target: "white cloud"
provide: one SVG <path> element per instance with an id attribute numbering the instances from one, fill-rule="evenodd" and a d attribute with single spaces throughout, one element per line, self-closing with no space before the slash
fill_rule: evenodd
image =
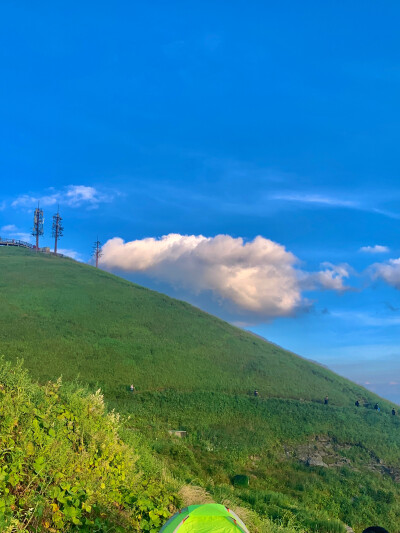
<path id="1" fill-rule="evenodd" d="M 306 304 L 300 293 L 306 278 L 309 290 L 323 288 L 343 291 L 343 278 L 348 277 L 348 271 L 342 266 L 326 265 L 324 271 L 310 274 L 304 273 L 296 268 L 298 261 L 296 257 L 279 244 L 259 236 L 250 242 L 244 242 L 242 238 L 234 238 L 228 235 L 220 235 L 210 238 L 199 235 L 191 235 L 169 234 L 158 239 L 150 238 L 126 242 L 119 238 L 114 238 L 106 242 L 102 249 L 101 266 L 111 269 L 120 269 L 130 272 L 141 272 L 151 277 L 188 290 L 197 294 L 209 290 L 220 300 L 233 306 L 238 310 L 269 317 L 288 316 Z"/>
<path id="2" fill-rule="evenodd" d="M 51 206 L 57 204 L 58 196 L 55 195 L 36 197 L 24 194 L 20 196 L 14 200 L 11 204 L 12 207 L 24 207 L 29 208 L 38 206 L 39 201 L 41 207 L 46 207 Z"/>
<path id="3" fill-rule="evenodd" d="M 334 207 L 339 207 L 358 208 L 360 203 L 350 200 L 345 200 L 335 197 L 317 194 L 310 194 L 288 193 L 282 193 L 273 195 L 273 199 L 300 203 L 313 204 L 317 204 L 329 206 Z"/>
<path id="4" fill-rule="evenodd" d="M 352 271 L 351 267 L 346 264 L 335 265 L 328 262 L 321 263 L 322 270 L 315 272 L 307 273 L 303 273 L 302 286 L 303 290 L 333 290 L 341 292 L 349 289 L 350 288 L 344 285 L 344 280 L 349 278 Z"/>
<path id="5" fill-rule="evenodd" d="M 79 252 L 76 251 L 71 249 L 58 248 L 57 252 L 61 254 L 71 258 L 77 261 L 83 261 L 83 260 Z"/>
<path id="6" fill-rule="evenodd" d="M 364 212 L 373 213 L 397 220 L 400 219 L 400 214 L 371 205 L 368 198 L 353 200 L 355 199 L 345 199 L 332 195 L 309 193 L 287 192 L 275 193 L 270 197 L 274 200 L 302 204 L 311 207 L 315 206 L 336 207 L 346 208 Z"/>
<path id="7" fill-rule="evenodd" d="M 3 235 L 2 236 L 6 238 L 14 239 L 23 241 L 27 242 L 31 242 L 32 240 L 32 236 L 30 233 L 24 232 L 18 229 L 18 227 L 13 224 L 8 224 L 10 225 L 1 226 L 0 231 Z"/>
<path id="8" fill-rule="evenodd" d="M 390 251 L 388 247 L 387 246 L 379 245 L 376 245 L 372 246 L 364 246 L 359 249 L 360 252 L 371 253 L 386 253 Z"/>
<path id="9" fill-rule="evenodd" d="M 17 227 L 15 225 L 11 224 L 3 226 L 2 226 L 0 230 L 1 232 L 8 233 L 17 231 Z"/>
<path id="10" fill-rule="evenodd" d="M 11 236 L 22 241 L 29 242 L 30 244 L 33 240 L 33 238 L 31 234 L 30 233 L 22 232 L 16 232 Z"/>
<path id="11" fill-rule="evenodd" d="M 41 207 L 45 207 L 54 206 L 58 204 L 74 208 L 86 205 L 92 208 L 96 208 L 101 203 L 110 201 L 113 199 L 113 195 L 100 192 L 94 187 L 82 185 L 71 185 L 62 190 L 51 192 L 50 194 L 34 196 L 25 194 L 18 197 L 11 203 L 12 207 L 20 207 L 31 208 L 36 207 L 39 201 Z"/>
<path id="12" fill-rule="evenodd" d="M 103 247 L 102 265 L 108 268 L 117 268 L 133 272 L 145 272 L 150 276 L 190 290 L 196 293 L 204 291 L 212 291 L 214 295 L 235 304 L 240 309 L 269 316 L 282 316 L 292 314 L 301 304 L 301 297 L 298 280 L 294 266 L 297 261 L 294 255 L 286 251 L 284 247 L 261 237 L 255 238 L 252 242 L 244 243 L 242 238 L 233 238 L 227 235 L 219 235 L 213 238 L 191 235 L 169 234 L 159 239 L 149 238 L 125 243 L 121 238 L 110 239 Z"/>
<path id="13" fill-rule="evenodd" d="M 102 194 L 93 187 L 87 186 L 79 185 L 77 186 L 70 186 L 64 195 L 65 203 L 69 206 L 74 207 L 78 207 L 84 203 L 95 204 L 107 201 L 110 198 L 103 194 Z"/>
<path id="14" fill-rule="evenodd" d="M 390 218 L 397 220 L 399 220 L 400 219 L 400 215 L 399 213 L 395 213 L 391 211 L 385 210 L 387 209 L 372 208 L 370 211 L 384 216 Z"/>
<path id="15" fill-rule="evenodd" d="M 373 279 L 381 279 L 390 285 L 397 289 L 400 289 L 400 258 L 396 259 L 391 259 L 386 262 L 382 263 L 376 263 L 371 266 L 369 270 L 371 274 Z"/>
<path id="16" fill-rule="evenodd" d="M 364 326 L 379 327 L 383 327 L 396 325 L 400 325 L 400 317 L 392 316 L 378 315 L 374 315 L 369 313 L 357 311 L 332 311 L 330 316 L 341 319 L 349 323 L 356 323 L 360 324 Z"/>

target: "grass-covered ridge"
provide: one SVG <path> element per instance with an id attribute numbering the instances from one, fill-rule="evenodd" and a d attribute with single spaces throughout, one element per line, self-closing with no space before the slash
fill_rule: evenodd
<path id="1" fill-rule="evenodd" d="M 64 384 L 77 379 L 93 392 L 101 388 L 108 405 L 124 415 L 123 430 L 128 440 L 134 436 L 142 447 L 142 455 L 159 457 L 180 484 L 202 486 L 216 501 L 233 503 L 256 512 L 258 519 L 252 522 L 254 531 L 300 530 L 327 533 L 343 533 L 343 523 L 350 524 L 357 533 L 372 523 L 379 523 L 393 533 L 400 533 L 400 419 L 391 416 L 389 404 L 363 388 L 329 371 L 186 304 L 91 267 L 66 259 L 19 250 L 0 249 L 0 350 L 10 362 L 22 357 L 33 378 L 44 384 L 61 376 Z M 233 487 L 232 480 L 235 474 L 248 475 L 250 487 Z M 168 434 L 171 429 L 187 430 L 187 439 L 178 439 Z M 327 466 L 313 466 L 325 447 L 328 451 L 322 462 Z M 371 408 L 378 399 L 382 409 L 379 414 Z M 370 407 L 354 407 L 356 398 Z M 131 382 L 137 388 L 133 395 L 127 388 Z M 261 397 L 255 398 L 250 394 L 257 387 Z M 328 406 L 322 404 L 326 394 L 331 400 Z"/>
<path id="2" fill-rule="evenodd" d="M 77 375 L 95 386 L 100 386 L 108 398 L 123 398 L 126 386 L 133 382 L 139 391 L 163 389 L 194 390 L 206 390 L 245 394 L 256 387 L 263 397 L 278 397 L 321 401 L 327 393 L 336 405 L 349 405 L 358 396 L 374 402 L 375 396 L 364 389 L 318 365 L 309 362 L 231 325 L 188 304 L 133 284 L 116 276 L 70 260 L 27 251 L 2 248 L 0 252 L 0 344 L 2 352 L 9 358 L 23 357 L 32 375 L 43 381 L 61 375 L 66 379 L 75 379 Z"/>

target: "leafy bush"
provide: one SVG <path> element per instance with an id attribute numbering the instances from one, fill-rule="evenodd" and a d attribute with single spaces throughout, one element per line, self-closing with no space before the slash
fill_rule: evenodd
<path id="1" fill-rule="evenodd" d="M 12 367 L 10 363 L 0 362 L 0 516 L 0 531 L 24 530 L 29 531 L 95 531 L 99 532 L 156 531 L 174 508 L 174 496 L 160 483 L 142 476 L 137 466 L 137 458 L 133 450 L 122 442 L 119 436 L 119 416 L 112 412 L 107 414 L 101 393 L 90 394 L 73 386 L 62 387 L 60 380 L 42 387 L 32 383 L 20 363 Z"/>

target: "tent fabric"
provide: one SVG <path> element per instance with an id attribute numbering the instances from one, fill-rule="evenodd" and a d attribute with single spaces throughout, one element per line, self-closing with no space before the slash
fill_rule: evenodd
<path id="1" fill-rule="evenodd" d="M 207 533 L 212 531 L 214 533 L 238 533 L 238 528 L 234 523 L 229 521 L 226 517 L 204 516 L 199 519 L 193 519 L 193 517 L 189 517 L 178 531 L 188 533 Z"/>
<path id="2" fill-rule="evenodd" d="M 193 505 L 183 509 L 168 520 L 168 522 L 161 528 L 160 533 L 231 533 L 249 533 L 246 527 L 239 517 L 231 510 L 220 504 L 205 504 L 203 505 Z"/>

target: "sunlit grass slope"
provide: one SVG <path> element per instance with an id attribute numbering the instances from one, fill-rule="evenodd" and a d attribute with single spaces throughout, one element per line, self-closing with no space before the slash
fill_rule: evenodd
<path id="1" fill-rule="evenodd" d="M 0 350 L 10 362 L 23 358 L 33 378 L 42 383 L 62 377 L 64 382 L 78 380 L 94 390 L 101 387 L 108 405 L 131 418 L 124 418 L 124 431 L 141 439 L 144 448 L 159 456 L 180 483 L 199 485 L 208 490 L 217 502 L 230 502 L 255 510 L 262 524 L 325 533 L 343 533 L 343 522 L 354 526 L 356 533 L 372 523 L 379 523 L 393 533 L 400 533 L 400 418 L 391 416 L 391 405 L 359 386 L 314 363 L 301 358 L 185 303 L 133 284 L 114 275 L 68 259 L 20 250 L 0 248 Z M 245 474 L 250 480 L 250 487 L 234 487 L 232 481 L 234 474 Z M 186 439 L 178 439 L 170 435 L 169 430 L 187 430 Z M 383 410 L 379 414 L 371 408 L 377 400 Z M 329 451 L 321 467 L 319 456 L 325 449 Z M 356 399 L 369 407 L 354 407 Z M 127 389 L 132 382 L 136 388 L 134 395 Z M 256 398 L 251 394 L 257 388 L 261 396 Z M 329 405 L 322 404 L 328 394 Z"/>
<path id="2" fill-rule="evenodd" d="M 93 385 L 100 385 L 109 399 L 124 396 L 126 386 L 133 382 L 139 391 L 172 388 L 183 391 L 206 390 L 244 394 L 256 387 L 264 397 L 300 398 L 320 401 L 327 393 L 336 405 L 347 405 L 359 396 L 372 400 L 373 395 L 322 367 L 304 360 L 185 303 L 133 284 L 103 271 L 69 260 L 28 251 L 2 248 L 0 252 L 0 349 L 9 358 L 23 358 L 32 375 L 42 381 L 62 375 L 64 379 L 73 379 L 78 376 Z"/>

